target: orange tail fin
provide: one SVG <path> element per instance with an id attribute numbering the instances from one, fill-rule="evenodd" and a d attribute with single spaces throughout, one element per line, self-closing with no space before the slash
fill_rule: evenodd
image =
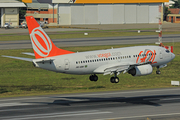
<path id="1" fill-rule="evenodd" d="M 34 18 L 33 16 L 28 16 L 27 15 L 26 20 L 28 27 L 29 32 L 31 41 L 35 55 L 35 57 L 36 59 L 43 58 L 51 57 L 60 55 L 69 54 L 73 53 L 73 52 L 61 49 L 60 49 L 54 45 L 54 44 L 47 34 L 45 32 L 40 26 Z"/>

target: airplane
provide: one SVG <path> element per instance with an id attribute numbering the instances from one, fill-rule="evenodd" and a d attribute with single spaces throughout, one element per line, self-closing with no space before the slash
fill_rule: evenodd
<path id="1" fill-rule="evenodd" d="M 27 16 L 26 19 L 34 53 L 23 53 L 23 54 L 35 56 L 35 59 L 18 57 L 11 56 L 7 56 L 3 55 L 3 57 L 13 58 L 16 59 L 28 61 L 33 63 L 35 67 L 36 67 L 56 72 L 60 73 L 73 74 L 79 75 L 90 74 L 89 81 L 97 81 L 98 79 L 97 74 L 102 74 L 107 75 L 109 74 L 114 76 L 110 78 L 111 83 L 118 83 L 120 78 L 116 77 L 121 73 L 128 73 L 134 76 L 139 76 L 148 75 L 153 72 L 153 67 L 157 68 L 156 74 L 160 74 L 159 68 L 166 67 L 168 62 L 172 61 L 175 57 L 175 55 L 167 49 L 163 47 L 157 46 L 139 46 L 119 48 L 115 48 L 103 50 L 90 51 L 82 52 L 77 52 L 77 53 L 58 48 L 55 45 L 49 37 L 37 22 L 33 16 Z"/>

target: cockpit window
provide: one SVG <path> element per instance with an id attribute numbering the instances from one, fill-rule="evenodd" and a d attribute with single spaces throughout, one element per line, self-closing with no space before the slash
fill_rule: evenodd
<path id="1" fill-rule="evenodd" d="M 170 51 L 168 50 L 165 51 L 168 53 L 170 53 Z"/>

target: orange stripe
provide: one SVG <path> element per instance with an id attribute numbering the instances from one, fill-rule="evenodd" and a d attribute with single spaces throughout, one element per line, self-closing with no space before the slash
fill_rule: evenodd
<path id="1" fill-rule="evenodd" d="M 149 52 L 152 54 L 150 59 L 148 60 L 151 61 L 153 57 L 154 56 L 152 51 Z"/>
<path id="2" fill-rule="evenodd" d="M 141 51 L 138 56 L 136 62 L 137 64 L 139 59 L 139 58 L 141 54 L 143 51 Z"/>
<path id="3" fill-rule="evenodd" d="M 158 3 L 169 2 L 169 0 L 76 0 L 75 3 Z"/>
<path id="4" fill-rule="evenodd" d="M 154 49 L 154 57 L 152 61 L 152 64 L 154 62 L 156 55 L 156 51 Z"/>

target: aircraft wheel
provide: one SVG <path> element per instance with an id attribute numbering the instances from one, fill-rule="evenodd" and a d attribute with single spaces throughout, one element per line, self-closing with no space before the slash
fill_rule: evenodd
<path id="1" fill-rule="evenodd" d="M 98 80 L 98 76 L 96 75 L 92 75 L 89 77 L 90 81 L 95 81 L 96 82 Z"/>
<path id="2" fill-rule="evenodd" d="M 157 69 L 156 74 L 161 74 L 160 70 L 158 70 Z"/>
<path id="3" fill-rule="evenodd" d="M 89 78 L 90 81 L 93 81 L 93 76 L 92 74 Z"/>
<path id="4" fill-rule="evenodd" d="M 119 78 L 117 77 L 111 77 L 110 81 L 112 82 L 110 83 L 119 83 Z"/>
<path id="5" fill-rule="evenodd" d="M 110 79 L 111 83 L 115 83 L 115 77 L 111 77 Z"/>
<path id="6" fill-rule="evenodd" d="M 120 78 L 116 77 L 115 76 L 114 83 L 119 83 L 119 79 Z"/>
<path id="7" fill-rule="evenodd" d="M 92 76 L 95 78 L 93 78 L 95 82 L 98 80 L 98 76 L 96 75 Z"/>

